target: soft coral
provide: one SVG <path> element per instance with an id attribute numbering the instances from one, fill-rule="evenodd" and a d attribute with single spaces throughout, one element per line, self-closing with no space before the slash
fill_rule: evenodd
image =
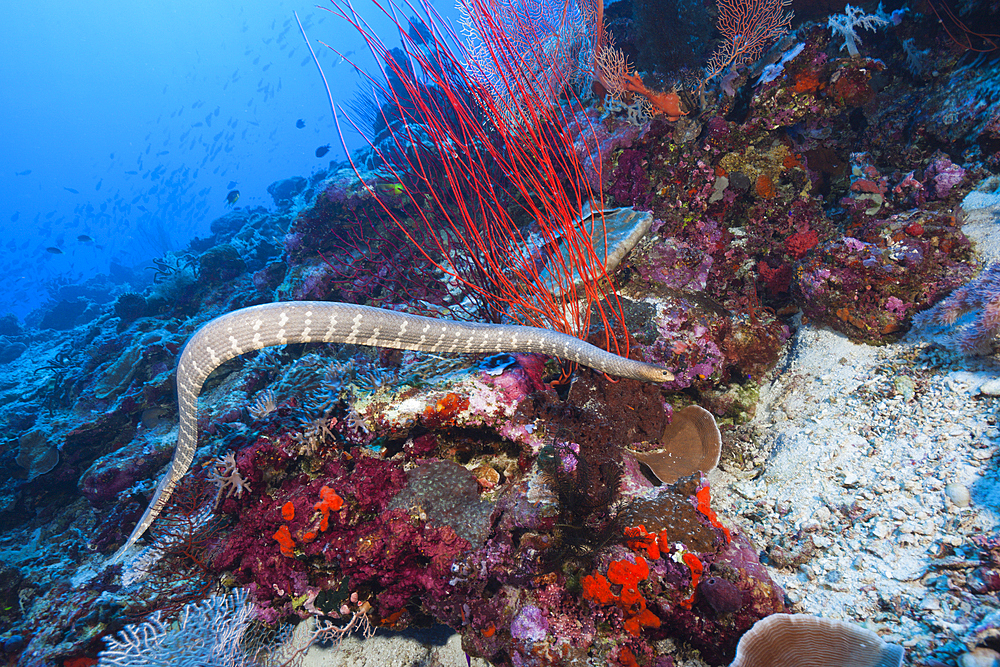
<path id="1" fill-rule="evenodd" d="M 952 325 L 963 315 L 969 314 L 972 320 L 960 327 L 951 337 L 951 344 L 960 352 L 967 355 L 987 355 L 992 351 L 1000 330 L 1000 261 L 990 265 L 976 278 L 953 293 L 934 307 L 925 317 L 938 324 Z"/>
<path id="2" fill-rule="evenodd" d="M 889 23 L 889 19 L 877 14 L 868 16 L 862 9 L 846 5 L 844 15 L 831 15 L 828 19 L 828 27 L 843 38 L 845 42 L 841 49 L 847 48 L 850 58 L 860 55 L 857 46 L 862 43 L 856 32 L 856 28 L 867 30 L 874 30 Z"/>

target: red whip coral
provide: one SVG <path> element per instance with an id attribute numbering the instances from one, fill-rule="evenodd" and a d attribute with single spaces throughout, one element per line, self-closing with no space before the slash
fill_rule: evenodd
<path id="1" fill-rule="evenodd" d="M 552 84 L 563 79 L 540 43 L 544 26 L 520 19 L 517 25 L 528 29 L 530 38 L 520 39 L 488 0 L 471 0 L 463 5 L 467 16 L 466 32 L 490 47 L 476 52 L 486 59 L 472 69 L 449 47 L 449 32 L 427 2 L 420 6 L 426 16 L 398 25 L 404 48 L 390 50 L 354 12 L 348 3 L 336 3 L 333 11 L 358 29 L 376 57 L 385 63 L 384 78 L 367 77 L 377 97 L 400 110 L 398 117 L 386 118 L 385 138 L 371 140 L 372 158 L 400 189 L 401 206 L 383 196 L 375 197 L 385 216 L 416 244 L 422 255 L 477 303 L 484 315 L 553 329 L 586 339 L 594 316 L 602 322 L 608 348 L 628 354 L 625 315 L 599 247 L 604 239 L 594 238 L 576 223 L 587 201 L 599 212 L 605 209 L 602 192 L 589 186 L 582 158 L 574 148 L 575 137 L 568 129 L 574 113 L 556 101 L 563 86 L 548 95 L 548 64 L 554 65 Z M 367 188 L 375 193 L 380 183 L 353 165 Z M 541 276 L 545 268 L 559 281 L 556 294 Z M 501 80 L 485 85 L 480 74 L 491 69 Z M 522 65 L 530 69 L 533 61 L 545 69 L 526 79 Z M 398 147 L 417 143 L 416 153 L 401 153 Z M 415 226 L 431 233 L 417 239 L 410 231 Z M 579 299 L 565 299 L 557 294 L 577 294 L 576 282 L 580 281 Z M 389 20 L 398 20 L 390 7 L 383 8 Z M 554 257 L 545 254 L 552 246 L 561 250 Z M 408 27 L 422 24 L 419 34 Z M 602 25 L 597 13 L 593 25 Z"/>

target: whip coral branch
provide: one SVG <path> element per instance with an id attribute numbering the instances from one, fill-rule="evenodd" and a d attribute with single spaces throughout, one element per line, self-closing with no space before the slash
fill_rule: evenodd
<path id="1" fill-rule="evenodd" d="M 314 62 L 315 63 L 323 81 L 328 97 L 332 113 L 336 116 L 336 110 L 330 88 L 327 80 L 314 51 L 309 41 L 301 22 L 298 17 L 296 12 L 292 11 L 301 33 L 306 43 Z"/>
<path id="2" fill-rule="evenodd" d="M 497 6 L 486 0 L 465 0 L 466 15 L 476 26 L 478 58 L 489 57 L 492 67 L 470 66 L 468 52 L 427 3 L 378 6 L 398 26 L 403 49 L 389 49 L 348 3 L 330 9 L 358 29 L 382 68 L 383 78 L 367 77 L 379 101 L 383 139 L 369 141 L 382 175 L 400 186 L 406 214 L 378 191 L 379 183 L 355 164 L 354 169 L 386 214 L 437 269 L 486 306 L 491 318 L 548 328 L 587 338 L 592 308 L 603 321 L 609 347 L 619 350 L 616 332 L 627 337 L 621 305 L 605 268 L 606 257 L 596 251 L 594 239 L 579 223 L 580 213 L 589 201 L 595 211 L 603 211 L 601 193 L 591 189 L 567 127 L 574 108 L 559 101 L 560 93 L 575 100 L 563 70 L 552 64 L 550 55 L 566 51 L 552 40 L 565 38 L 558 30 L 539 41 L 530 39 L 532 22 L 522 17 L 514 38 L 506 32 L 510 17 L 500 21 L 491 10 Z M 404 8 L 420 16 L 405 29 L 396 17 Z M 545 269 L 559 281 L 559 290 L 549 290 L 540 276 Z M 481 75 L 488 68 L 498 77 L 486 83 Z M 354 129 L 362 131 L 347 115 L 343 116 Z M 416 235 L 415 226 L 433 233 Z"/>

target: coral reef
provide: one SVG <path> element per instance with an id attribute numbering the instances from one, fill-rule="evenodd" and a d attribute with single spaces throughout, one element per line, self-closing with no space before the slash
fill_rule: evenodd
<path id="1" fill-rule="evenodd" d="M 815 7 L 797 24 L 774 1 L 768 38 L 749 44 L 732 24 L 724 24 L 715 80 L 671 70 L 704 63 L 713 21 L 695 2 L 633 2 L 628 15 L 674 17 L 688 40 L 665 46 L 652 23 L 634 31 L 617 21 L 618 47 L 641 64 L 670 109 L 651 120 L 641 100 L 606 97 L 592 63 L 597 16 L 572 16 L 571 71 L 549 71 L 566 89 L 540 91 L 500 118 L 481 108 L 461 120 L 477 128 L 465 154 L 448 152 L 463 125 L 453 115 L 481 101 L 469 79 L 435 125 L 450 62 L 414 22 L 401 49 L 381 53 L 391 80 L 375 107 L 385 112 L 357 171 L 340 166 L 271 184 L 276 209 L 234 209 L 211 224 L 211 236 L 155 260 L 145 281 L 53 287 L 51 302 L 21 323 L 0 317 L 0 374 L 5 472 L 0 478 L 0 655 L 6 664 L 93 664 L 105 638 L 153 613 L 151 638 L 171 639 L 167 621 L 216 587 L 247 590 L 187 608 L 189 622 L 233 605 L 271 626 L 326 615 L 331 640 L 350 632 L 444 623 L 461 634 L 465 651 L 497 665 L 669 665 L 684 650 L 713 665 L 727 664 L 759 620 L 788 610 L 786 599 L 739 524 L 713 505 L 705 473 L 742 444 L 740 425 L 753 418 L 760 389 L 803 318 L 870 344 L 899 340 L 914 320 L 948 329 L 954 349 L 979 355 L 994 351 L 999 263 L 977 272 L 957 204 L 975 183 L 1000 165 L 995 61 L 969 66 L 929 14 L 893 15 L 859 45 L 855 25 L 841 24 L 846 55 Z M 620 380 L 527 354 L 446 358 L 420 353 L 320 344 L 257 352 L 212 373 L 203 390 L 193 471 L 141 550 L 121 566 L 101 567 L 136 524 L 176 443 L 173 367 L 184 343 L 200 325 L 227 311 L 282 299 L 336 300 L 459 319 L 516 320 L 537 302 L 515 297 L 524 277 L 572 260 L 572 245 L 585 238 L 600 255 L 600 217 L 583 214 L 588 200 L 639 225 L 631 249 L 548 300 L 549 316 L 571 308 L 575 335 L 602 343 L 617 341 L 633 356 L 668 367 L 676 378 L 662 387 Z M 473 222 L 494 214 L 525 239 L 499 263 L 474 263 L 496 247 L 461 246 L 447 221 Z M 983 538 L 962 585 L 981 602 L 999 588 L 995 538 Z M 535 113 L 550 123 L 526 149 L 502 133 Z M 812 548 L 804 537 L 796 552 L 773 543 L 766 552 L 772 568 L 798 566 Z M 128 660 L 142 633 L 134 628 L 112 642 L 103 660 Z M 697 440 L 698 454 L 684 470 L 665 470 L 655 459 L 675 458 Z M 969 629 L 970 652 L 995 635 L 995 617 Z M 478 288 L 507 280 L 509 300 L 485 298 Z M 765 63 L 748 56 L 787 29 Z M 473 169 L 441 187 L 444 166 Z M 493 39 L 503 26 L 479 25 L 478 40 Z M 571 299 L 581 289 L 598 289 L 589 304 Z M 477 148 L 493 162 L 471 164 Z M 421 123 L 405 124 L 419 106 Z"/>

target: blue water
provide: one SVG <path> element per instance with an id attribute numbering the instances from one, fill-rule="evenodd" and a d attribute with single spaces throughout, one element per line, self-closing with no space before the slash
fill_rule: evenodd
<path id="1" fill-rule="evenodd" d="M 354 30 L 344 21 L 309 2 L 188 0 L 137 3 L 130 0 L 107 0 L 97 3 L 4 3 L 5 39 L 0 41 L 0 279 L 0 313 L 13 312 L 21 318 L 57 294 L 60 285 L 81 283 L 108 270 L 112 263 L 137 268 L 148 279 L 150 259 L 184 247 L 193 236 L 208 236 L 211 221 L 227 212 L 226 194 L 236 188 L 242 193 L 236 206 L 274 206 L 265 188 L 274 181 L 296 175 L 307 176 L 345 158 L 325 89 L 292 14 L 297 11 L 326 74 L 336 103 L 349 101 L 362 79 L 352 67 L 318 41 L 330 44 L 371 72 L 375 62 Z M 395 44 L 394 30 L 369 0 L 356 5 L 390 47 Z M 352 150 L 364 142 L 352 131 L 345 137 Z M 317 147 L 331 143 L 330 153 L 317 159 Z"/>

